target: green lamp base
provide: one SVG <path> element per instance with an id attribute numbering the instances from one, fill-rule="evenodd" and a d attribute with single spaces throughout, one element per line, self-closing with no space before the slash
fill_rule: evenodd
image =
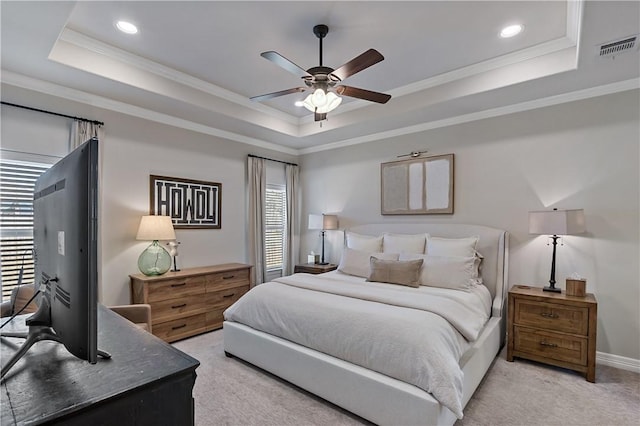
<path id="1" fill-rule="evenodd" d="M 171 257 L 165 248 L 159 245 L 156 239 L 149 247 L 142 252 L 138 259 L 138 266 L 140 271 L 147 276 L 151 276 L 162 275 L 168 271 L 171 267 Z"/>

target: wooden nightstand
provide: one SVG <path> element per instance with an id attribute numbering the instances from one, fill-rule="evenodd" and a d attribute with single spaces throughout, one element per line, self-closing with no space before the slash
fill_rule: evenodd
<path id="1" fill-rule="evenodd" d="M 595 382 L 595 365 L 597 314 L 597 302 L 593 294 L 588 293 L 585 297 L 568 296 L 564 293 L 544 292 L 541 287 L 515 286 L 509 291 L 508 304 L 508 342 L 507 361 L 513 361 L 514 357 L 518 357 L 562 367 L 583 373 L 589 382 Z"/>
<path id="2" fill-rule="evenodd" d="M 296 265 L 294 269 L 294 273 L 302 273 L 319 274 L 332 271 L 337 269 L 337 265 L 333 264 L 322 265 L 318 264 L 309 263 L 305 264 Z"/>

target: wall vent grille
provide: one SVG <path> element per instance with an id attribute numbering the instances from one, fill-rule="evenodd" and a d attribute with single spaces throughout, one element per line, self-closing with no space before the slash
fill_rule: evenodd
<path id="1" fill-rule="evenodd" d="M 634 50 L 637 46 L 638 35 L 634 35 L 618 40 L 605 43 L 599 46 L 599 57 L 608 57 L 617 55 L 628 52 Z"/>

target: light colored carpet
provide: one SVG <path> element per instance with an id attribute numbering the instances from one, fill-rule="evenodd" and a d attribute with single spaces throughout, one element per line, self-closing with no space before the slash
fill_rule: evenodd
<path id="1" fill-rule="evenodd" d="M 595 384 L 590 383 L 577 373 L 522 360 L 506 362 L 504 349 L 490 369 L 487 375 L 464 410 L 465 418 L 456 422 L 456 426 L 498 425 L 564 425 L 615 425 L 640 425 L 640 374 L 598 365 Z M 361 425 L 367 422 L 272 375 L 234 358 L 226 358 L 223 348 L 223 330 L 218 330 L 178 342 L 174 346 L 201 361 L 194 390 L 196 426 L 217 425 L 246 426 L 257 425 Z"/>

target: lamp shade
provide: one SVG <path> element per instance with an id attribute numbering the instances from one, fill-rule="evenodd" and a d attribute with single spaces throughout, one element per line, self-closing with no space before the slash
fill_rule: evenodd
<path id="1" fill-rule="evenodd" d="M 153 241 L 158 240 L 175 240 L 176 236 L 170 216 L 148 215 L 150 216 L 143 216 L 141 219 L 136 239 L 141 240 Z"/>
<path id="2" fill-rule="evenodd" d="M 578 234 L 586 232 L 584 213 L 583 209 L 576 209 L 572 210 L 533 211 L 529 213 L 529 234 L 554 235 L 569 235 Z"/>
<path id="3" fill-rule="evenodd" d="M 339 106 L 342 101 L 342 99 L 334 93 L 329 91 L 325 92 L 322 88 L 317 88 L 313 93 L 308 95 L 303 102 L 303 106 L 310 111 L 320 113 L 320 114 L 329 112 Z"/>
<path id="4" fill-rule="evenodd" d="M 338 217 L 335 215 L 327 215 L 323 214 L 321 215 L 313 214 L 309 215 L 308 229 L 313 230 L 333 230 L 338 229 Z"/>

